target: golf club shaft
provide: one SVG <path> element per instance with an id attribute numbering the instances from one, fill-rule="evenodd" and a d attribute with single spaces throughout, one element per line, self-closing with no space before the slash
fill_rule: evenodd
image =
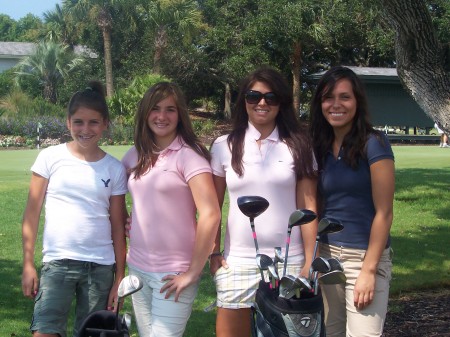
<path id="1" fill-rule="evenodd" d="M 285 276 L 287 271 L 287 264 L 288 254 L 290 242 L 291 233 L 291 229 L 289 226 L 288 230 L 288 234 L 286 240 L 286 245 L 285 254 L 283 270 L 283 276 Z"/>

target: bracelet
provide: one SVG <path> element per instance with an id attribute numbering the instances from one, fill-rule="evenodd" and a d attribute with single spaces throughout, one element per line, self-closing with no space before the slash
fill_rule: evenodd
<path id="1" fill-rule="evenodd" d="M 209 255 L 209 259 L 211 259 L 211 257 L 216 256 L 222 256 L 223 252 L 214 252 Z"/>

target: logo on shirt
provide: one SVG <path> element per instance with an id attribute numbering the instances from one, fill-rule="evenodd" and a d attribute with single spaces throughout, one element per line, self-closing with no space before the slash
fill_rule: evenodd
<path id="1" fill-rule="evenodd" d="M 110 179 L 106 180 L 106 181 L 102 179 L 101 180 L 104 184 L 106 188 L 107 188 L 110 182 Z"/>

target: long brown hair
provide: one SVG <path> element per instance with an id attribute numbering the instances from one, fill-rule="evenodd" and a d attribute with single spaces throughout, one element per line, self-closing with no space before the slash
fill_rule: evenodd
<path id="1" fill-rule="evenodd" d="M 322 168 L 326 153 L 331 149 L 334 139 L 334 132 L 332 127 L 324 117 L 322 111 L 322 99 L 327 95 L 334 90 L 337 82 L 344 79 L 350 81 L 357 104 L 355 117 L 354 117 L 351 129 L 348 134 L 344 137 L 343 143 L 344 153 L 343 159 L 353 168 L 357 167 L 360 158 L 365 158 L 365 147 L 369 134 L 373 133 L 380 136 L 373 128 L 369 121 L 369 113 L 366 94 L 363 84 L 356 74 L 349 68 L 342 66 L 336 66 L 327 71 L 322 77 L 319 82 L 311 103 L 310 111 L 311 125 L 310 129 L 316 156 L 319 162 L 319 168 Z"/>
<path id="2" fill-rule="evenodd" d="M 231 162 L 233 170 L 240 176 L 244 175 L 243 158 L 245 133 L 248 126 L 248 115 L 246 110 L 245 97 L 246 92 L 257 82 L 261 82 L 267 85 L 276 94 L 280 101 L 279 111 L 275 122 L 278 129 L 280 139 L 287 144 L 292 154 L 294 162 L 297 179 L 301 179 L 304 177 L 315 177 L 316 173 L 313 167 L 313 149 L 311 144 L 306 126 L 301 123 L 297 117 L 293 105 L 293 100 L 292 91 L 284 77 L 276 70 L 269 67 L 261 67 L 250 74 L 242 81 L 233 113 L 232 118 L 232 122 L 233 130 L 229 135 L 227 140 L 232 156 Z"/>
<path id="3" fill-rule="evenodd" d="M 181 136 L 184 142 L 197 153 L 208 160 L 210 160 L 210 154 L 200 141 L 194 132 L 191 123 L 185 98 L 180 88 L 175 83 L 167 82 L 159 82 L 148 89 L 141 100 L 135 118 L 135 126 L 134 141 L 135 147 L 138 153 L 138 158 L 137 165 L 131 170 L 135 175 L 136 179 L 145 173 L 151 166 L 151 155 L 159 149 L 156 146 L 154 135 L 148 125 L 148 117 L 152 109 L 161 101 L 171 96 L 173 97 L 177 107 L 178 113 L 177 135 Z"/>

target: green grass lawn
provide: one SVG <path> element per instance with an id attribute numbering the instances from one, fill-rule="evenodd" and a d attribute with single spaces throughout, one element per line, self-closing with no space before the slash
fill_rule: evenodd
<path id="1" fill-rule="evenodd" d="M 450 287 L 450 232 L 450 149 L 443 149 L 436 146 L 393 146 L 396 159 L 396 189 L 394 209 L 395 214 L 392 230 L 392 245 L 394 249 L 394 273 L 391 288 L 392 297 L 404 292 L 415 291 L 429 288 Z M 21 218 L 25 206 L 30 175 L 29 169 L 34 161 L 38 150 L 0 150 L 0 204 L 2 209 L 0 213 L 0 293 L 0 315 L 1 319 L 0 336 L 28 337 L 33 304 L 30 300 L 23 297 L 21 289 L 21 265 L 22 261 L 21 238 Z M 215 300 L 214 286 L 206 268 L 185 336 L 192 337 L 214 336 L 215 311 L 205 312 L 202 310 Z M 125 146 L 104 148 L 119 159 L 129 147 Z M 40 249 L 43 238 L 39 237 L 36 258 L 38 265 L 41 258 Z M 131 311 L 130 301 L 126 300 L 125 310 Z"/>

